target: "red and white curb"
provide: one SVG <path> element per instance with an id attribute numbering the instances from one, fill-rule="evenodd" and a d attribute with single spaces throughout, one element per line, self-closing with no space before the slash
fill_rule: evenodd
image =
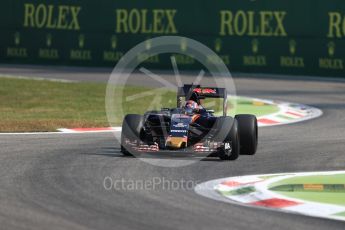
<path id="1" fill-rule="evenodd" d="M 232 177 L 213 180 L 197 185 L 195 188 L 196 193 L 209 198 L 225 202 L 258 208 L 277 210 L 284 212 L 301 214 L 309 216 L 325 218 L 345 221 L 345 216 L 337 215 L 345 212 L 345 206 L 313 202 L 289 197 L 278 194 L 272 191 L 268 190 L 269 185 L 275 182 L 285 179 L 293 177 L 316 175 L 325 175 L 344 174 L 345 171 L 335 171 L 331 172 L 322 172 L 300 173 L 293 173 L 273 174 Z"/>
<path id="2" fill-rule="evenodd" d="M 263 103 L 278 106 L 279 110 L 278 112 L 258 117 L 258 127 L 272 126 L 288 124 L 295 123 L 316 118 L 322 115 L 322 111 L 320 109 L 306 105 L 302 104 L 288 102 L 259 99 L 255 98 L 250 98 L 254 101 L 262 102 Z"/>
<path id="3" fill-rule="evenodd" d="M 246 98 L 260 103 L 274 105 L 278 106 L 279 110 L 278 112 L 258 117 L 258 126 L 263 127 L 279 125 L 294 123 L 316 118 L 322 115 L 322 111 L 316 108 L 301 104 L 285 102 L 276 101 L 260 99 L 259 98 L 239 97 L 242 98 Z M 57 130 L 65 133 L 86 133 L 109 132 L 120 132 L 122 127 L 105 127 L 103 128 L 75 128 L 69 129 L 63 128 Z"/>

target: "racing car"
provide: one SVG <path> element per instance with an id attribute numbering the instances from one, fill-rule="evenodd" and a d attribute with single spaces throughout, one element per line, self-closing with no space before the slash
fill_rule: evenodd
<path id="1" fill-rule="evenodd" d="M 173 108 L 162 108 L 161 110 L 147 111 L 143 115 L 135 114 L 127 114 L 123 119 L 121 139 L 121 152 L 125 155 L 133 155 L 133 153 L 157 152 L 164 151 L 169 152 L 173 151 L 184 152 L 202 153 L 206 156 L 216 156 L 223 160 L 235 160 L 241 155 L 254 155 L 257 149 L 258 135 L 258 131 L 257 120 L 255 116 L 250 114 L 240 114 L 233 117 L 227 115 L 227 96 L 226 88 L 210 87 L 202 87 L 199 85 L 185 85 L 178 87 L 177 94 L 177 107 Z M 222 113 L 218 117 L 214 111 L 203 107 L 201 102 L 208 98 L 217 98 L 222 99 Z"/>

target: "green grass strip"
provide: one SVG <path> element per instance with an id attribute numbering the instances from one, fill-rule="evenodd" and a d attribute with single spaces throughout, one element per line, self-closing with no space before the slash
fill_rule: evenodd
<path id="1" fill-rule="evenodd" d="M 345 206 L 345 192 L 341 191 L 342 192 L 333 192 L 340 187 L 345 184 L 345 174 L 336 174 L 332 175 L 320 175 L 302 176 L 298 176 L 278 181 L 269 185 L 269 189 L 284 185 L 304 184 L 322 185 L 331 190 L 327 191 L 315 191 L 317 190 L 307 192 L 305 191 L 293 191 L 295 192 L 287 191 L 276 191 L 277 193 L 288 197 L 295 198 L 303 200 L 317 202 L 321 203 L 341 205 Z M 340 186 L 338 187 L 332 186 L 333 185 Z"/>
<path id="2" fill-rule="evenodd" d="M 236 112 L 236 114 L 253 114 L 257 116 L 257 117 L 275 113 L 279 111 L 279 107 L 278 106 L 274 104 L 254 105 L 252 100 L 245 98 L 243 98 L 239 97 L 236 102 L 233 98 L 229 100 L 231 104 L 237 103 L 236 111 L 234 111 L 230 108 L 229 107 L 228 114 L 234 116 Z"/>
<path id="3" fill-rule="evenodd" d="M 54 131 L 58 128 L 95 127 L 105 127 L 109 126 L 105 109 L 105 101 L 106 83 L 75 83 L 55 82 L 43 80 L 4 78 L 0 77 L 0 132 L 21 132 L 44 131 Z M 274 105 L 265 104 L 261 106 L 255 106 L 251 100 L 240 98 L 237 99 L 231 98 L 228 105 L 229 111 L 229 115 L 233 115 L 241 113 L 248 113 L 260 116 L 278 111 L 278 107 Z M 135 100 L 125 101 L 117 106 L 122 106 L 124 114 L 132 113 L 143 114 L 152 101 L 157 97 L 157 90 L 155 94 L 147 95 Z M 152 110 L 162 107 L 176 107 L 176 91 L 163 90 L 165 92 L 159 92 L 161 97 L 161 105 L 159 102 Z M 127 86 L 124 88 L 117 87 L 118 91 L 122 91 L 124 99 L 134 95 L 143 94 L 153 90 L 152 88 L 135 86 Z M 121 114 L 115 114 L 116 116 L 113 125 L 121 125 L 123 118 Z M 222 103 L 218 102 L 214 106 L 221 108 Z"/>
<path id="4" fill-rule="evenodd" d="M 281 180 L 276 182 L 269 185 L 270 188 L 275 186 L 287 184 L 345 184 L 345 174 L 335 174 L 331 175 L 317 175 L 301 176 L 297 176 Z"/>
<path id="5" fill-rule="evenodd" d="M 275 191 L 290 192 L 338 192 L 345 192 L 345 185 L 343 184 L 283 184 L 285 185 L 280 185 L 273 187 L 272 186 L 269 190 Z"/>

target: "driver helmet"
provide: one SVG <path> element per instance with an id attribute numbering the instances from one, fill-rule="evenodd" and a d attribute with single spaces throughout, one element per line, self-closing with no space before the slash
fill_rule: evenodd
<path id="1" fill-rule="evenodd" d="M 188 100 L 185 104 L 184 108 L 187 115 L 188 114 L 190 115 L 194 113 L 194 111 L 198 109 L 199 107 L 197 102 L 196 104 L 196 102 L 192 100 Z"/>
<path id="2" fill-rule="evenodd" d="M 193 92 L 190 96 L 189 100 L 195 101 L 197 104 L 200 104 L 199 94 L 197 92 Z"/>

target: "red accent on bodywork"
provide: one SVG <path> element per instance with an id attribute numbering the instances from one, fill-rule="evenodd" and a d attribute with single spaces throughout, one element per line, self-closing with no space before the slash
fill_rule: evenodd
<path id="1" fill-rule="evenodd" d="M 202 115 L 198 114 L 196 114 L 192 116 L 192 118 L 191 122 L 193 123 Z"/>

